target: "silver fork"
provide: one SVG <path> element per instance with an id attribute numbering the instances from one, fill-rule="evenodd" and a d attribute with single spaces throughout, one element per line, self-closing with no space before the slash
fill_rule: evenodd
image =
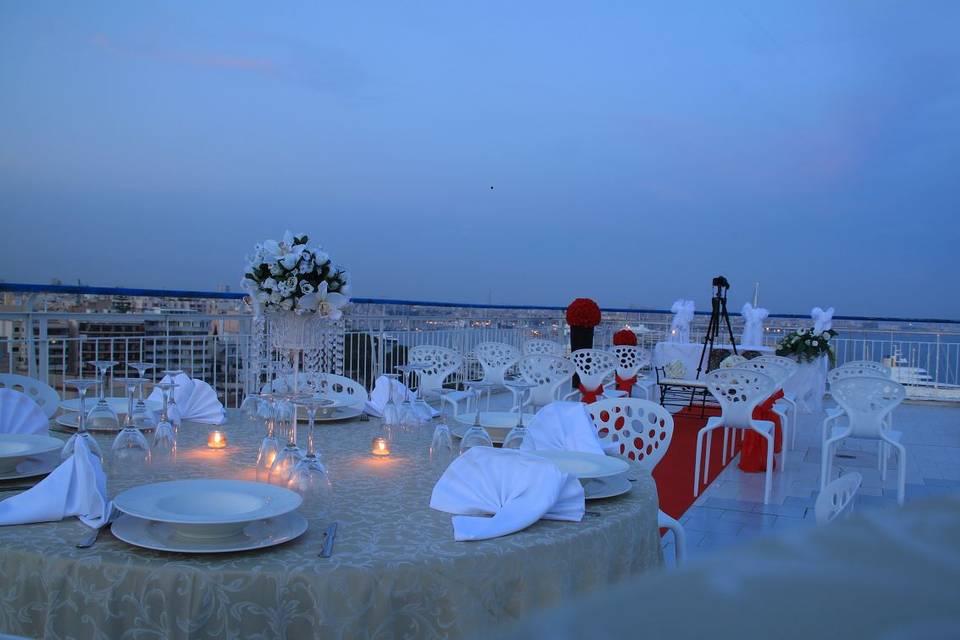
<path id="1" fill-rule="evenodd" d="M 115 506 L 111 505 L 111 510 L 105 523 L 100 527 L 93 530 L 85 539 L 80 542 L 76 543 L 75 547 L 79 549 L 84 549 L 92 547 L 94 545 L 103 529 L 108 528 L 116 519 L 120 515 L 120 511 Z"/>

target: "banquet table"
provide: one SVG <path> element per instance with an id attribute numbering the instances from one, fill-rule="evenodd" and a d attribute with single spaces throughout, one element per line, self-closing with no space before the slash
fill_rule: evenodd
<path id="1" fill-rule="evenodd" d="M 130 546 L 105 531 L 93 548 L 77 550 L 73 545 L 89 530 L 75 518 L 52 523 L 0 527 L 0 632 L 47 638 L 81 637 L 180 638 L 271 637 L 456 637 L 485 630 L 534 610 L 638 574 L 663 563 L 657 526 L 657 489 L 649 473 L 631 468 L 632 491 L 620 497 L 587 503 L 590 514 L 580 523 L 541 521 L 514 535 L 481 542 L 454 542 L 450 515 L 429 509 L 429 496 L 438 475 L 430 469 L 426 453 L 433 428 L 406 436 L 386 459 L 370 456 L 371 439 L 380 432 L 378 420 L 318 424 L 316 441 L 334 483 L 335 500 L 329 518 L 305 506 L 301 508 L 310 529 L 296 540 L 266 550 L 218 555 L 193 555 L 157 552 Z M 224 427 L 230 444 L 220 451 L 205 447 L 209 426 L 186 422 L 179 430 L 179 455 L 174 467 L 150 465 L 107 480 L 111 495 L 127 487 L 155 481 L 203 477 L 255 479 L 253 464 L 262 428 L 242 421 L 238 412 L 230 411 Z M 333 554 L 329 559 L 318 558 L 323 530 L 332 519 L 340 523 Z M 106 452 L 113 437 L 97 436 Z"/>

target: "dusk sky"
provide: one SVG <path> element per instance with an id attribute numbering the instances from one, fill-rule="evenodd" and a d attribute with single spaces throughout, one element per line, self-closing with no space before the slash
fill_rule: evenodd
<path id="1" fill-rule="evenodd" d="M 707 311 L 711 277 L 723 273 L 731 282 L 731 306 L 739 309 L 759 280 L 762 305 L 784 314 L 834 305 L 836 313 L 960 318 L 958 241 L 960 237 L 960 1 L 769 2 L 417 2 L 285 3 L 199 2 L 0 2 L 0 210 L 3 222 L 0 280 L 169 288 L 238 288 L 246 254 L 261 239 L 280 237 L 285 229 L 307 233 L 353 273 L 354 295 L 414 299 L 559 305 L 586 295 L 606 306 L 668 307 L 676 297 L 694 298 Z"/>

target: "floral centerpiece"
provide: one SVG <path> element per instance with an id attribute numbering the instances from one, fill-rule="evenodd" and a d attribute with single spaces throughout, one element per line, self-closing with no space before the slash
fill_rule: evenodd
<path id="1" fill-rule="evenodd" d="M 838 335 L 836 331 L 829 329 L 817 333 L 813 328 L 803 328 L 786 335 L 780 341 L 777 346 L 776 354 L 780 356 L 792 356 L 801 362 L 811 362 L 823 355 L 827 355 L 831 366 L 835 364 L 836 359 L 834 350 L 831 344 L 831 339 Z"/>
<path id="2" fill-rule="evenodd" d="M 624 345 L 627 346 L 636 346 L 638 342 L 636 333 L 626 327 L 614 333 L 613 338 L 613 342 L 614 346 Z"/>
<path id="3" fill-rule="evenodd" d="M 568 307 L 566 311 L 566 320 L 570 327 L 570 339 L 571 351 L 593 348 L 594 329 L 601 321 L 601 311 L 596 302 L 588 298 L 576 298 Z M 579 376 L 574 373 L 572 381 L 573 388 L 579 388 Z"/>

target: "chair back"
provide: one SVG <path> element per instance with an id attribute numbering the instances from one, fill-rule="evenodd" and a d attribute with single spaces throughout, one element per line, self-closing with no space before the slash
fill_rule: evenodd
<path id="1" fill-rule="evenodd" d="M 649 351 L 640 348 L 632 345 L 618 345 L 611 348 L 610 351 L 617 359 L 616 371 L 618 376 L 623 379 L 634 377 L 641 368 L 649 365 L 651 358 Z"/>
<path id="2" fill-rule="evenodd" d="M 891 378 L 891 368 L 874 361 L 865 360 L 849 361 L 837 368 L 852 369 L 857 371 L 864 372 L 863 375 L 870 375 L 865 372 L 872 372 L 883 375 L 884 377 Z"/>
<path id="3" fill-rule="evenodd" d="M 754 369 L 770 376 L 773 380 L 777 388 L 780 388 L 792 374 L 792 372 L 778 363 L 773 361 L 762 361 L 757 358 L 752 360 L 747 360 L 739 365 L 737 368 L 750 369 Z"/>
<path id="4" fill-rule="evenodd" d="M 610 376 L 617 366 L 618 362 L 612 353 L 597 349 L 580 349 L 572 353 L 570 358 L 575 367 L 581 383 L 584 388 L 593 390 L 601 386 L 606 378 Z"/>
<path id="5" fill-rule="evenodd" d="M 885 416 L 904 400 L 906 393 L 905 386 L 891 380 L 873 376 L 861 376 L 838 379 L 831 386 L 830 391 L 832 396 L 848 416 L 851 437 L 858 437 L 878 439 L 884 428 L 883 423 Z"/>
<path id="6" fill-rule="evenodd" d="M 518 368 L 523 379 L 530 383 L 539 385 L 529 390 L 531 403 L 538 408 L 557 400 L 559 389 L 570 380 L 575 370 L 574 364 L 564 357 L 544 354 L 533 354 L 522 357 L 518 362 Z"/>
<path id="7" fill-rule="evenodd" d="M 39 380 L 30 377 L 13 374 L 0 374 L 0 388 L 6 388 L 23 393 L 38 405 L 48 418 L 52 417 L 60 405 L 60 396 L 53 387 Z"/>
<path id="8" fill-rule="evenodd" d="M 746 357 L 736 354 L 732 354 L 723 359 L 720 363 L 720 368 L 730 368 L 739 366 L 742 363 L 747 361 Z"/>
<path id="9" fill-rule="evenodd" d="M 476 346 L 474 352 L 484 371 L 484 382 L 504 385 L 504 374 L 520 357 L 520 351 L 515 347 L 506 343 L 494 342 L 482 342 Z"/>
<path id="10" fill-rule="evenodd" d="M 862 474 L 855 472 L 851 472 L 840 477 L 831 482 L 821 491 L 816 500 L 814 508 L 816 522 L 821 525 L 831 522 L 845 511 L 852 507 L 853 500 L 862 483 Z"/>
<path id="11" fill-rule="evenodd" d="M 761 362 L 769 362 L 774 363 L 788 370 L 790 377 L 797 371 L 798 363 L 794 360 L 788 357 L 773 355 L 762 355 L 752 359 Z"/>
<path id="12" fill-rule="evenodd" d="M 531 339 L 524 342 L 523 347 L 523 355 L 543 355 L 564 356 L 564 348 L 561 344 L 551 340 L 541 339 Z"/>
<path id="13" fill-rule="evenodd" d="M 408 361 L 412 363 L 427 365 L 427 368 L 419 372 L 418 379 L 422 392 L 432 392 L 439 393 L 448 377 L 456 372 L 462 367 L 464 359 L 462 354 L 455 350 L 441 346 L 427 345 L 417 345 L 408 351 Z"/>
<path id="14" fill-rule="evenodd" d="M 667 451 L 671 441 L 674 428 L 673 416 L 662 405 L 645 400 L 625 397 L 600 400 L 587 406 L 601 439 L 618 443 L 620 455 L 636 462 L 640 467 L 652 472 Z"/>
<path id="15" fill-rule="evenodd" d="M 851 367 L 844 366 L 831 369 L 827 374 L 827 381 L 832 386 L 837 380 L 850 377 L 875 377 L 881 379 L 890 379 L 890 376 L 875 368 L 863 368 L 856 366 Z"/>
<path id="16" fill-rule="evenodd" d="M 369 395 L 364 387 L 355 381 L 344 376 L 314 372 L 300 373 L 298 379 L 298 387 L 302 390 L 308 389 L 321 394 L 330 399 L 352 406 L 362 407 L 369 398 Z M 293 374 L 287 374 L 265 384 L 261 388 L 261 392 L 266 393 L 276 392 L 281 393 L 293 390 Z"/>
<path id="17" fill-rule="evenodd" d="M 775 382 L 771 376 L 756 369 L 727 368 L 729 369 L 716 369 L 706 374 L 705 381 L 711 394 L 715 397 L 721 407 L 724 426 L 736 428 L 748 428 L 752 423 L 752 413 L 755 407 L 775 391 Z"/>

